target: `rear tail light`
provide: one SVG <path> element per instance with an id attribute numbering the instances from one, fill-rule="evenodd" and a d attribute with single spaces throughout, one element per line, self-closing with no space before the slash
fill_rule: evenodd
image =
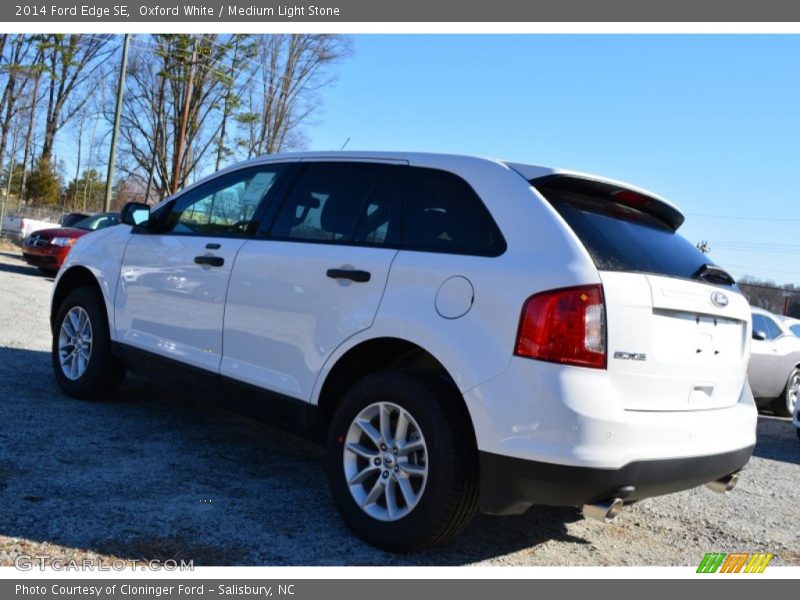
<path id="1" fill-rule="evenodd" d="M 597 368 L 606 368 L 606 328 L 603 290 L 601 284 L 553 290 L 537 294 L 529 298 L 523 307 L 516 344 L 515 355 L 551 362 Z"/>

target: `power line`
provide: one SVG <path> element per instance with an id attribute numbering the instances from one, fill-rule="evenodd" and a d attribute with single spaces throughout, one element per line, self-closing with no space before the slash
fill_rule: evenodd
<path id="1" fill-rule="evenodd" d="M 787 218 L 765 217 L 733 216 L 735 215 L 720 215 L 704 213 L 686 213 L 684 215 L 699 218 L 723 219 L 732 220 L 760 221 L 769 222 L 800 222 L 800 218 Z"/>

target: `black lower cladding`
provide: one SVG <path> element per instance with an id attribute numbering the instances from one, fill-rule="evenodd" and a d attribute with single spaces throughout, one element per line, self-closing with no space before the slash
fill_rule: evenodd
<path id="1" fill-rule="evenodd" d="M 533 504 L 561 506 L 576 506 L 601 501 L 616 496 L 628 501 L 666 494 L 692 488 L 737 472 L 745 466 L 753 451 L 753 446 L 722 454 L 685 458 L 632 462 L 619 469 L 605 469 L 559 465 L 521 459 L 484 452 L 480 452 L 480 507 L 482 512 L 499 515 L 506 514 L 521 514 Z"/>
<path id="2" fill-rule="evenodd" d="M 306 402 L 241 382 L 155 354 L 120 343 L 113 343 L 113 352 L 123 360 L 129 370 L 142 376 L 184 391 L 190 390 L 202 395 L 204 400 L 217 403 L 224 408 L 264 422 L 289 432 L 314 440 L 318 434 L 316 418 L 316 407 Z"/>

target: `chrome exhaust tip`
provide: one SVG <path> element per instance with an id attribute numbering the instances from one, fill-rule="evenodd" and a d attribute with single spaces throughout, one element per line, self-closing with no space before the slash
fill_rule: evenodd
<path id="1" fill-rule="evenodd" d="M 736 487 L 740 477 L 738 473 L 734 473 L 718 480 L 712 481 L 705 484 L 709 489 L 715 492 L 727 494 Z"/>
<path id="2" fill-rule="evenodd" d="M 616 518 L 622 510 L 624 503 L 622 499 L 618 498 L 612 498 L 608 500 L 592 504 L 587 504 L 583 505 L 582 510 L 583 516 L 588 519 L 598 520 L 604 522 L 610 522 Z"/>

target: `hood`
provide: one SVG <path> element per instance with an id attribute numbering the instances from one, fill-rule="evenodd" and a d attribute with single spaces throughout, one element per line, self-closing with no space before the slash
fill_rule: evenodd
<path id="1" fill-rule="evenodd" d="M 55 228 L 36 230 L 30 235 L 36 235 L 42 238 L 49 239 L 60 237 L 77 238 L 91 232 L 87 230 L 65 227 L 61 227 L 59 228 Z"/>

